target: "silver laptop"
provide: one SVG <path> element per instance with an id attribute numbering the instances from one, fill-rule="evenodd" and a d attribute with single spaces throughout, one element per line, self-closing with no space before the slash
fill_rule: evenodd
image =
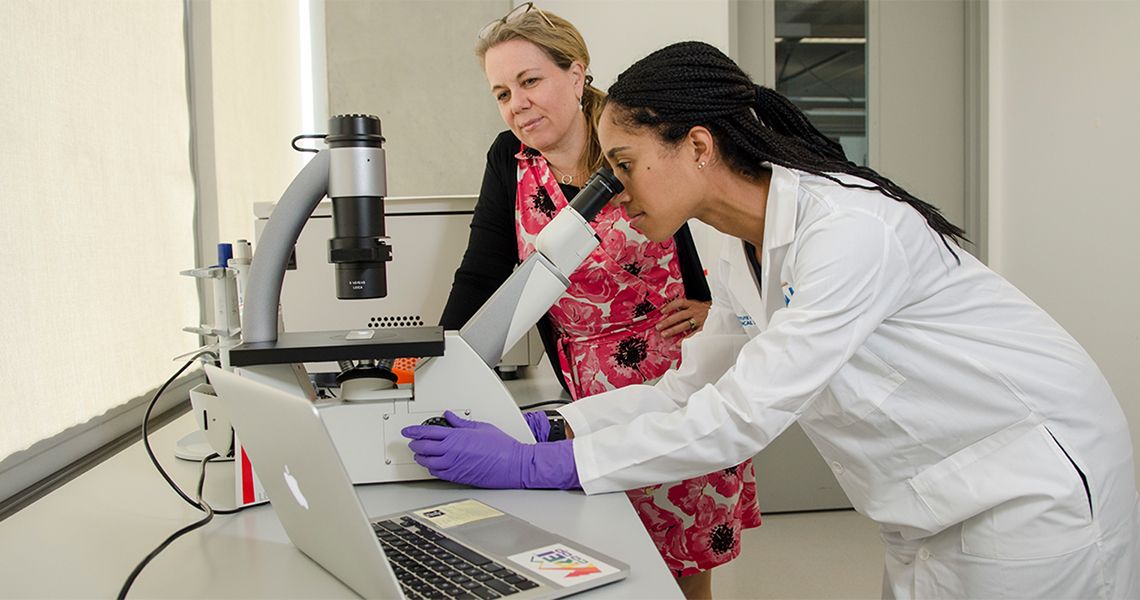
<path id="1" fill-rule="evenodd" d="M 257 474 L 290 540 L 296 547 L 364 598 L 510 599 L 559 598 L 626 578 L 629 565 L 471 498 L 373 518 L 367 517 L 345 468 L 315 406 L 308 400 L 207 364 L 207 376 L 226 409 Z"/>

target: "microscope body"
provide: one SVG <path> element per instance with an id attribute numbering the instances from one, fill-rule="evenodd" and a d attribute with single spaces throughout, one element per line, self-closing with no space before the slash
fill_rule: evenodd
<path id="1" fill-rule="evenodd" d="M 564 210 L 538 235 L 537 251 L 525 260 L 460 331 L 444 332 L 444 354 L 419 361 L 408 397 L 388 400 L 342 401 L 318 407 L 354 483 L 397 481 L 431 478 L 430 474 L 416 462 L 400 430 L 450 410 L 467 418 L 492 423 L 521 442 L 534 443 L 534 438 L 513 398 L 493 369 L 507 350 L 512 347 L 568 288 L 568 276 L 600 243 L 586 219 L 577 210 Z"/>
<path id="2" fill-rule="evenodd" d="M 275 207 L 254 253 L 242 320 L 242 344 L 228 350 L 226 363 L 240 374 L 314 401 L 353 483 L 375 483 L 433 478 L 414 458 L 400 430 L 450 410 L 471 419 L 492 423 L 516 439 L 533 444 L 535 440 L 514 400 L 493 369 L 504 353 L 528 331 L 569 286 L 568 276 L 600 243 L 588 221 L 612 196 L 621 191 L 621 184 L 608 172 L 595 175 L 567 210 L 562 210 L 537 238 L 537 251 L 525 261 L 459 332 L 426 327 L 317 332 L 278 332 L 277 310 L 288 258 L 304 224 L 326 193 L 333 199 L 334 222 L 340 209 L 349 214 L 345 222 L 335 226 L 337 238 L 330 242 L 330 261 L 338 265 L 338 297 L 375 297 L 387 294 L 383 263 L 392 258 L 383 238 L 384 169 L 378 118 L 352 115 L 330 118 L 330 130 L 341 129 L 341 138 L 329 135 L 330 149 L 320 151 L 294 180 Z M 319 399 L 302 363 L 330 361 L 380 361 L 406 357 L 419 358 L 412 385 L 351 387 L 356 398 Z M 236 432 L 235 483 L 239 505 L 267 499 L 240 445 L 240 432 Z"/>

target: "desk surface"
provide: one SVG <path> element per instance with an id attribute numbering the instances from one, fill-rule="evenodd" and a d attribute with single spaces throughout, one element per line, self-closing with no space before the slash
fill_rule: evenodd
<path id="1" fill-rule="evenodd" d="M 114 597 L 134 566 L 171 533 L 202 517 L 168 488 L 149 461 L 140 442 L 135 444 L 0 523 L 0 598 L 65 598 Z M 143 570 L 127 597 L 292 598 L 354 598 L 354 593 L 292 546 L 271 507 L 262 504 L 233 515 L 217 516 L 211 523 L 176 540 Z M 588 497 L 580 492 L 479 490 L 438 481 L 356 486 L 367 514 L 378 515 L 471 496 L 510 512 L 537 525 L 603 551 L 631 565 L 628 579 L 577 596 L 585 598 L 681 598 L 681 594 L 624 494 L 610 494 Z M 193 495 L 199 465 L 173 458 L 174 442 L 195 428 L 189 414 L 150 435 L 153 449 L 165 467 L 188 494 Z M 206 477 L 206 499 L 215 507 L 232 507 L 232 466 L 211 463 Z M 519 402 L 558 396 L 556 387 L 525 380 L 510 384 Z"/>

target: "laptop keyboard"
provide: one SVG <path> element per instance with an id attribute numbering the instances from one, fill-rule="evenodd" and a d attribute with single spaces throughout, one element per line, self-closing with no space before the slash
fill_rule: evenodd
<path id="1" fill-rule="evenodd" d="M 372 523 L 376 534 L 407 599 L 412 600 L 426 599 L 485 600 L 510 596 L 539 586 L 535 582 L 436 531 L 406 516 Z"/>

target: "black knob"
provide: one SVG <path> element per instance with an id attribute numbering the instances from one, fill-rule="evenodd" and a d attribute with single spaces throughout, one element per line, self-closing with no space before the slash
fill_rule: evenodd
<path id="1" fill-rule="evenodd" d="M 330 148 L 357 146 L 368 146 L 380 148 L 384 140 L 381 131 L 381 120 L 374 115 L 348 114 L 332 116 L 329 120 L 329 130 L 326 140 Z"/>

